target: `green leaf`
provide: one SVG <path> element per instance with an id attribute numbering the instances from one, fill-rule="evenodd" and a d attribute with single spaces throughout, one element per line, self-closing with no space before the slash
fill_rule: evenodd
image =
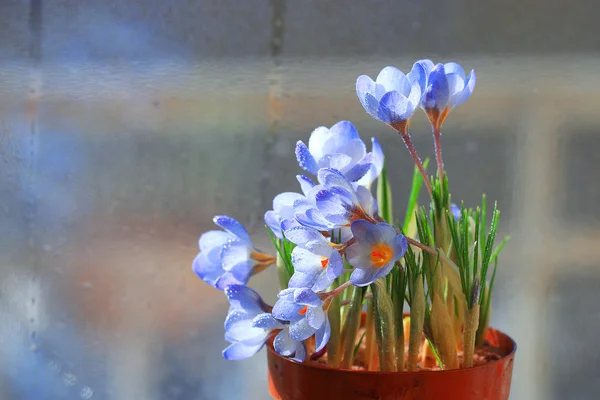
<path id="1" fill-rule="evenodd" d="M 356 358 L 356 356 L 364 338 L 366 333 L 366 330 L 361 336 L 358 342 L 354 348 L 353 354 L 353 358 Z"/>
<path id="2" fill-rule="evenodd" d="M 413 174 L 412 185 L 410 193 L 402 231 L 407 232 L 409 228 L 410 222 L 413 217 L 415 210 L 417 207 L 418 199 L 423 182 L 423 178 L 419 171 L 418 167 L 415 166 Z M 423 163 L 423 166 L 426 171 L 430 160 L 426 158 Z"/>
<path id="3" fill-rule="evenodd" d="M 377 199 L 379 207 L 380 216 L 387 222 L 391 225 L 393 222 L 392 195 L 391 190 L 391 186 L 388 179 L 387 174 L 387 170 L 385 166 L 384 166 L 381 172 L 381 174 L 377 181 Z"/>

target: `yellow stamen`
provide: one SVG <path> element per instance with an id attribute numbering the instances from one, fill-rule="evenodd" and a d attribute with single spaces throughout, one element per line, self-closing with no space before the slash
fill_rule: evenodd
<path id="1" fill-rule="evenodd" d="M 372 265 L 377 268 L 381 268 L 389 263 L 393 256 L 393 251 L 391 247 L 384 243 L 379 243 L 371 247 L 371 255 L 370 257 Z"/>

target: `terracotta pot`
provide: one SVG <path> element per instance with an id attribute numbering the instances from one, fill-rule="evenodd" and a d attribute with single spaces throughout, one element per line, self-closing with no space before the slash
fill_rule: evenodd
<path id="1" fill-rule="evenodd" d="M 400 372 L 396 373 L 334 369 L 312 363 L 298 363 L 281 356 L 274 351 L 272 344 L 268 342 L 267 351 L 269 390 L 272 397 L 277 400 L 332 400 L 336 399 L 351 400 L 365 400 L 369 399 L 388 400 L 398 399 L 407 400 L 483 400 L 505 400 L 509 398 L 511 380 L 516 344 L 511 338 L 501 332 L 490 328 L 487 333 L 486 338 L 490 345 L 498 348 L 505 357 L 473 368 L 441 371 Z"/>

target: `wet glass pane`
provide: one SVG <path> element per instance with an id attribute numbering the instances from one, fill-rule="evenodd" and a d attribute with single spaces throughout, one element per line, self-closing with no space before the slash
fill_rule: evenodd
<path id="1" fill-rule="evenodd" d="M 600 385 L 596 373 L 583 384 L 571 372 L 597 367 L 580 349 L 596 349 L 592 333 L 600 327 L 592 308 L 585 312 L 571 312 L 592 301 L 598 275 L 598 150 L 598 84 L 597 7 L 593 1 L 528 3 L 513 1 L 302 1 L 127 1 L 24 0 L 0 2 L 0 398 L 9 400 L 66 399 L 267 399 L 265 351 L 246 361 L 224 361 L 223 320 L 228 306 L 223 294 L 200 281 L 191 270 L 200 234 L 213 228 L 213 215 L 230 214 L 247 226 L 258 249 L 271 250 L 262 217 L 277 193 L 297 190 L 296 174 L 301 173 L 293 154 L 296 140 L 307 140 L 313 128 L 351 119 L 365 140 L 377 136 L 389 157 L 395 209 L 404 209 L 413 166 L 401 140 L 392 130 L 367 116 L 354 94 L 355 79 L 362 74 L 374 75 L 387 64 L 407 71 L 415 59 L 455 60 L 479 73 L 474 98 L 454 111 L 444 126 L 444 157 L 456 201 L 474 207 L 484 192 L 502 208 L 501 234 L 513 237 L 500 263 L 491 324 L 515 337 L 518 347 L 511 398 L 527 400 L 565 399 L 581 383 L 584 397 Z M 414 142 L 422 157 L 433 157 L 430 128 L 422 114 L 410 124 Z M 252 285 L 272 304 L 277 292 L 277 274 L 270 270 L 252 279 Z M 573 269 L 566 281 L 563 270 L 574 264 L 589 266 Z M 571 337 L 566 324 L 582 334 Z"/>

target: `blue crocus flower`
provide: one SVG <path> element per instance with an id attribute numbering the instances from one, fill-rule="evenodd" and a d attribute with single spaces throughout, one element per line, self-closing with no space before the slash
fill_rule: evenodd
<path id="1" fill-rule="evenodd" d="M 289 337 L 295 341 L 304 341 L 314 334 L 316 341 L 316 351 L 320 351 L 328 342 L 331 332 L 331 328 L 326 314 L 323 308 L 323 302 L 316 293 L 306 288 L 289 288 L 281 291 L 278 295 L 278 300 L 273 307 L 272 313 L 274 317 L 280 320 L 289 321 Z"/>
<path id="2" fill-rule="evenodd" d="M 366 286 L 378 279 L 387 275 L 393 267 L 395 262 L 404 256 L 407 249 L 408 243 L 405 237 L 397 232 L 392 226 L 386 223 L 381 223 L 373 224 L 363 220 L 355 220 L 351 226 L 352 232 L 357 242 L 346 249 L 345 253 L 346 259 L 352 266 L 356 268 L 351 274 L 350 281 L 356 286 Z"/>
<path id="3" fill-rule="evenodd" d="M 264 219 L 266 224 L 277 238 L 283 239 L 283 234 L 282 225 L 287 226 L 294 225 L 295 221 L 294 214 L 294 203 L 299 200 L 303 200 L 305 197 L 299 193 L 289 192 L 284 192 L 276 196 L 273 201 L 273 210 L 267 211 L 265 214 Z"/>
<path id="4" fill-rule="evenodd" d="M 370 189 L 372 184 L 380 175 L 383 169 L 384 165 L 384 154 L 382 148 L 377 139 L 373 137 L 372 140 L 372 163 L 370 168 L 367 172 L 362 178 L 357 181 L 357 185 L 358 184 L 367 188 Z"/>
<path id="5" fill-rule="evenodd" d="M 463 68 L 458 64 L 453 62 L 435 65 L 429 60 L 421 60 L 416 63 L 424 69 L 427 75 L 425 82 L 425 89 L 421 101 L 421 106 L 427 114 L 434 129 L 439 130 L 446 118 L 450 110 L 462 104 L 469 98 L 473 91 L 476 81 L 476 75 L 474 70 L 466 77 Z"/>
<path id="6" fill-rule="evenodd" d="M 378 75 L 374 82 L 368 75 L 361 75 L 356 81 L 356 93 L 365 110 L 374 118 L 395 127 L 406 126 L 419 104 L 422 95 L 424 70 L 420 65 L 415 65 L 407 76 L 396 68 L 391 66 L 385 67 Z"/>
<path id="7" fill-rule="evenodd" d="M 295 271 L 292 282 L 293 287 L 302 288 L 300 287 L 309 288 L 315 292 L 320 292 L 328 288 L 333 282 L 343 272 L 343 261 L 339 252 L 333 247 L 331 242 L 318 231 L 314 229 L 305 227 L 295 227 L 284 232 L 287 239 L 297 245 L 292 251 L 291 258 Z"/>
<path id="8" fill-rule="evenodd" d="M 338 171 L 334 169 L 321 169 L 318 174 L 318 178 L 321 185 L 315 187 L 311 194 L 315 197 L 308 199 L 313 201 L 319 213 L 330 225 L 330 227 L 335 229 L 349 226 L 352 221 L 359 219 L 372 219 L 377 211 L 377 203 L 370 191 L 363 186 L 358 185 L 354 185 L 350 182 Z"/>
<path id="9" fill-rule="evenodd" d="M 462 212 L 460 208 L 455 204 L 451 204 L 450 209 L 450 210 L 453 215 L 455 220 L 458 221 L 459 221 L 462 216 Z"/>
<path id="10" fill-rule="evenodd" d="M 216 216 L 212 219 L 216 225 L 224 229 L 224 231 L 215 230 L 204 233 L 199 240 L 200 251 L 194 260 L 192 266 L 193 271 L 204 281 L 221 290 L 232 284 L 246 284 L 251 275 L 265 269 L 276 261 L 275 257 L 255 250 L 246 229 L 236 220 L 227 216 Z"/>
<path id="11" fill-rule="evenodd" d="M 230 307 L 224 324 L 225 332 L 225 339 L 232 344 L 223 351 L 224 358 L 228 360 L 238 360 L 250 357 L 258 352 L 262 347 L 272 332 L 277 329 L 283 329 L 284 325 L 273 317 L 269 312 L 270 307 L 264 303 L 259 294 L 250 288 L 242 285 L 231 285 L 223 290 L 230 303 Z"/>
<path id="12" fill-rule="evenodd" d="M 351 181 L 357 181 L 366 174 L 370 167 L 371 161 L 371 153 L 367 154 L 365 144 L 360 138 L 357 131 L 352 123 L 348 121 L 341 121 L 329 128 L 323 127 L 317 128 L 312 132 L 307 147 L 302 141 L 298 141 L 295 150 L 297 160 L 301 168 L 313 175 L 317 175 L 319 168 L 336 168 Z"/>
<path id="13" fill-rule="evenodd" d="M 273 346 L 276 352 L 282 356 L 289 357 L 293 360 L 298 362 L 302 362 L 306 360 L 307 352 L 306 347 L 302 341 L 298 341 L 294 340 L 290 337 L 290 330 L 289 332 L 290 325 L 286 324 L 282 330 L 278 333 L 273 342 Z"/>

